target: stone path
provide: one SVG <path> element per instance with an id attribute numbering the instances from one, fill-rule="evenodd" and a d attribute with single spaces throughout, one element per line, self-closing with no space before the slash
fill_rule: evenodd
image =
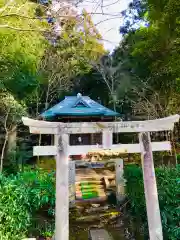
<path id="1" fill-rule="evenodd" d="M 94 230 L 90 230 L 89 234 L 90 240 L 113 240 L 113 239 L 105 229 L 92 229 Z"/>

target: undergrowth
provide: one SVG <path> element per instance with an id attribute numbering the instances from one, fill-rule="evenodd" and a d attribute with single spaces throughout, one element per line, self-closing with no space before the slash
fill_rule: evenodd
<path id="1" fill-rule="evenodd" d="M 179 222 L 180 216 L 180 166 L 178 165 L 172 168 L 164 167 L 157 168 L 155 171 L 156 173 L 157 186 L 158 190 L 159 203 L 160 207 L 163 230 L 164 240 L 175 240 L 180 239 L 180 220 Z M 136 216 L 140 216 L 141 220 L 147 224 L 146 206 L 145 204 L 144 187 L 143 182 L 142 169 L 137 166 L 126 166 L 124 175 L 127 181 L 126 186 L 126 191 L 131 204 L 130 205 L 132 213 Z"/>
<path id="2" fill-rule="evenodd" d="M 15 240 L 19 240 L 28 235 L 28 231 L 32 226 L 33 218 L 40 209 L 44 207 L 47 211 L 47 215 L 53 212 L 55 204 L 55 184 L 54 173 L 48 173 L 38 170 L 25 171 L 27 172 L 18 173 L 15 175 L 11 175 L 7 177 L 1 174 L 0 177 L 0 240 Z M 46 231 L 45 229 L 42 231 Z"/>

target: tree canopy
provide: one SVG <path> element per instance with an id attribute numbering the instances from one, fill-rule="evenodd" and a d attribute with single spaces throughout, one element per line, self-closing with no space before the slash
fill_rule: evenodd
<path id="1" fill-rule="evenodd" d="M 179 10 L 180 5 L 178 1 L 153 1 L 149 0 L 143 1 L 138 1 L 134 0 L 130 5 L 128 10 L 122 14 L 125 16 L 124 25 L 120 30 L 124 35 L 123 40 L 119 47 L 113 53 L 116 65 L 119 65 L 119 71 L 124 71 L 130 77 L 129 94 L 136 92 L 137 101 L 142 103 L 142 98 L 146 103 L 146 109 L 150 108 L 146 101 L 149 101 L 160 115 L 153 116 L 148 117 L 157 117 L 170 114 L 178 111 L 179 101 L 178 95 L 179 93 L 179 64 L 180 59 L 179 52 Z M 156 99 L 156 103 L 152 104 L 154 96 L 153 91 L 158 95 L 158 100 Z M 122 32 L 123 29 L 127 31 Z"/>
<path id="2" fill-rule="evenodd" d="M 43 27 L 40 21 L 36 19 L 32 21 L 30 18 L 34 16 L 34 12 L 36 7 L 36 4 L 25 1 L 20 0 L 15 2 L 13 1 L 6 5 L 5 6 L 2 4 L 6 1 L 1 1 L 1 6 L 3 5 L 0 12 L 0 24 L 1 29 L 0 34 L 0 76 L 1 84 L 10 92 L 20 99 L 24 98 L 26 95 L 31 93 L 37 81 L 36 74 L 39 62 L 44 53 L 44 51 L 47 46 L 46 42 L 42 35 L 40 31 L 31 31 L 31 25 L 39 28 Z M 22 15 L 27 17 L 19 17 Z M 8 29 L 8 26 L 13 27 Z"/>

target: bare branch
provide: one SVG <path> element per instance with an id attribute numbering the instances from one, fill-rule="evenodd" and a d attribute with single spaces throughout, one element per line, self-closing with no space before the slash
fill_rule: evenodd
<path id="1" fill-rule="evenodd" d="M 14 0 L 9 0 L 5 5 L 5 6 L 0 8 L 0 13 L 3 13 L 7 8 L 13 1 Z"/>
<path id="2" fill-rule="evenodd" d="M 22 31 L 27 32 L 25 31 L 31 32 L 29 31 L 40 32 L 47 32 L 47 29 L 38 29 L 40 28 L 36 29 L 27 28 L 29 29 L 21 28 L 19 28 L 7 25 L 7 24 L 3 25 L 0 25 L 0 28 L 9 29 L 15 30 L 18 31 Z"/>

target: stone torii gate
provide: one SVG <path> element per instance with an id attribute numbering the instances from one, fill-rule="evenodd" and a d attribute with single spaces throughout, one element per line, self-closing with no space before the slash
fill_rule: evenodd
<path id="1" fill-rule="evenodd" d="M 94 122 L 74 123 L 49 122 L 36 120 L 24 117 L 22 119 L 24 125 L 29 126 L 30 133 L 39 134 L 53 134 L 55 139 L 55 146 L 41 146 L 41 151 L 44 151 L 45 155 L 52 155 L 56 156 L 56 203 L 55 224 L 56 222 L 55 231 L 55 240 L 69 240 L 69 186 L 68 182 L 69 154 L 71 152 L 71 148 L 69 145 L 69 134 L 86 133 L 97 133 L 102 132 L 103 136 L 101 149 L 111 149 L 112 145 L 112 133 L 121 132 L 121 133 L 128 132 L 135 132 L 139 133 L 139 138 L 142 163 L 143 174 L 145 194 L 150 240 L 163 240 L 162 227 L 159 206 L 157 189 L 153 158 L 152 152 L 153 144 L 151 144 L 150 136 L 150 132 L 155 132 L 173 130 L 174 126 L 174 123 L 179 121 L 179 115 L 172 116 L 160 119 L 144 121 L 122 122 L 106 122 L 99 123 Z M 116 145 L 118 150 L 124 152 L 129 152 L 120 145 Z M 170 150 L 166 145 L 165 150 Z M 163 150 L 162 146 L 159 150 Z"/>

